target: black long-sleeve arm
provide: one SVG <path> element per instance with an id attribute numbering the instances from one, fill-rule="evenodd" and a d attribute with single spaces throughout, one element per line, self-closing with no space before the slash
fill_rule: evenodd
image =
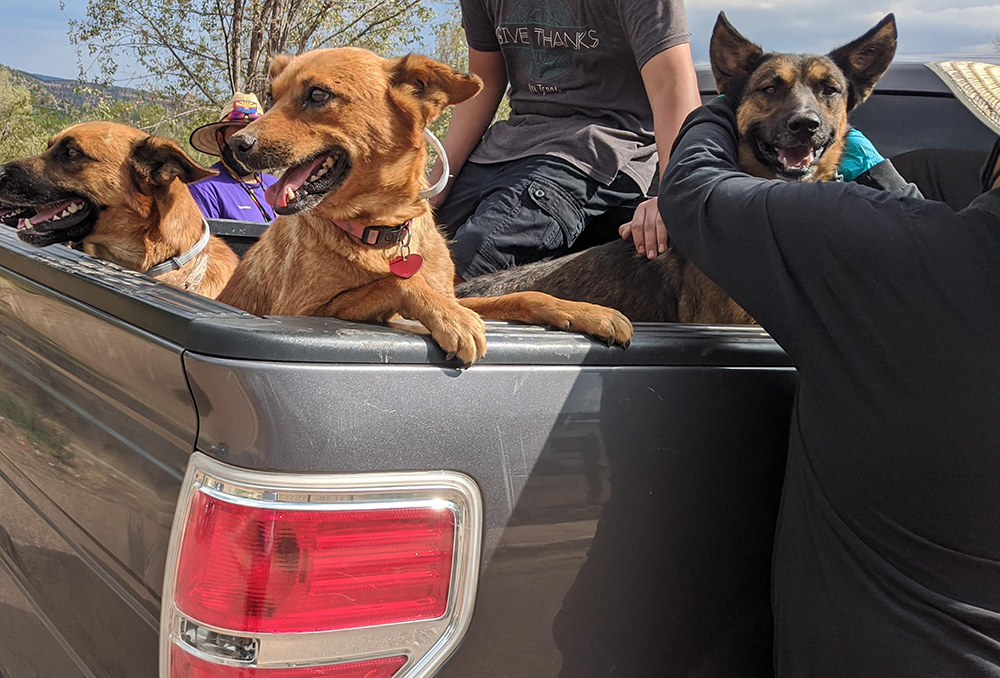
<path id="1" fill-rule="evenodd" d="M 738 169 L 735 115 L 723 104 L 713 104 L 693 112 L 682 128 L 660 187 L 659 208 L 670 235 L 681 251 L 757 319 L 794 358 L 800 357 L 820 332 L 828 331 L 830 322 L 839 322 L 852 313 L 874 312 L 889 296 L 904 295 L 928 250 L 944 243 L 959 216 L 944 204 L 906 197 L 908 189 L 902 185 L 894 191 L 879 191 L 855 184 L 835 183 L 798 184 L 750 177 Z M 970 207 L 1000 215 L 1000 198 L 992 192 Z M 968 232 L 953 237 L 969 240 Z M 831 306 L 838 317 L 831 319 Z"/>

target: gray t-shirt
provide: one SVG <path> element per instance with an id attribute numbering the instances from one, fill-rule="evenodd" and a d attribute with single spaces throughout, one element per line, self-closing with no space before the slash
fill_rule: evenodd
<path id="1" fill-rule="evenodd" d="M 657 53 L 689 41 L 683 0 L 461 0 L 463 24 L 470 47 L 480 51 L 502 51 L 511 85 L 510 96 L 512 113 L 509 119 L 491 126 L 469 160 L 480 163 L 504 162 L 534 155 L 550 155 L 562 158 L 600 182 L 608 185 L 622 171 L 645 189 L 652 180 L 657 156 L 653 128 L 653 117 L 639 69 Z"/>

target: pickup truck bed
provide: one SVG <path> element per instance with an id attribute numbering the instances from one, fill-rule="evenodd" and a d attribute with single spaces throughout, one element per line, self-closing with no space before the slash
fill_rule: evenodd
<path id="1" fill-rule="evenodd" d="M 631 349 L 609 348 L 582 337 L 530 327 L 490 325 L 487 359 L 463 373 L 447 365 L 434 344 L 400 330 L 321 319 L 261 319 L 170 288 L 63 248 L 31 249 L 7 231 L 0 234 L 0 469 L 0 626 L 2 675 L 154 676 L 157 662 L 158 595 L 176 494 L 192 448 L 237 466 L 299 473 L 455 469 L 475 478 L 484 496 L 485 534 L 478 606 L 466 643 L 438 675 L 557 675 L 564 656 L 597 669 L 596 661 L 639 667 L 725 662 L 766 673 L 769 662 L 768 562 L 794 376 L 783 354 L 759 328 L 640 327 Z"/>
<path id="2" fill-rule="evenodd" d="M 490 323 L 487 358 L 469 370 L 457 371 L 431 342 L 404 329 L 313 318 L 259 318 L 174 289 L 63 247 L 32 249 L 0 230 L 0 676 L 152 678 L 158 674 L 161 595 L 178 492 L 194 450 L 236 467 L 301 475 L 450 470 L 469 476 L 482 494 L 481 554 L 474 617 L 461 646 L 435 675 L 449 677 L 771 676 L 770 552 L 796 375 L 780 348 L 760 328 L 639 325 L 631 349 L 608 348 L 583 337 L 538 328 Z M 871 103 L 864 130 L 877 144 L 891 112 L 908 98 L 910 107 L 960 105 L 912 68 L 918 86 L 904 92 L 905 72 Z M 966 132 L 943 139 L 946 147 L 985 152 L 993 137 L 956 116 Z M 254 238 L 228 229 L 231 241 Z M 937 129 L 931 115 L 922 134 Z"/>

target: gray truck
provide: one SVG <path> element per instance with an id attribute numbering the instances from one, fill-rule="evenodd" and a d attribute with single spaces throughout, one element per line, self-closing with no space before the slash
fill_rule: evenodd
<path id="1" fill-rule="evenodd" d="M 608 348 L 587 338 L 534 327 L 490 324 L 486 359 L 461 372 L 426 338 L 396 328 L 315 318 L 255 317 L 58 246 L 33 250 L 0 228 L 0 677 L 5 678 L 251 678 L 427 678 L 506 677 L 771 676 L 770 557 L 796 373 L 781 350 L 760 328 L 638 324 L 630 349 Z M 925 161 L 916 149 L 940 149 L 973 195 L 980 165 L 995 137 L 921 64 L 897 64 L 853 120 L 904 171 Z M 241 250 L 259 234 L 249 225 L 218 223 L 215 229 Z M 705 95 L 711 94 L 710 76 L 701 74 Z"/>

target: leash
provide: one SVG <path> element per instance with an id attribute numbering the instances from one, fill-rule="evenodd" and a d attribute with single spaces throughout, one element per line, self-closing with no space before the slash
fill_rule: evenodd
<path id="1" fill-rule="evenodd" d="M 197 242 L 193 246 L 183 253 L 175 257 L 172 257 L 161 263 L 148 269 L 145 273 L 151 277 L 155 277 L 181 268 L 200 254 L 208 244 L 211 236 L 210 228 L 207 220 L 203 219 L 204 232 Z"/>
<path id="2" fill-rule="evenodd" d="M 253 192 L 252 188 L 239 176 L 234 173 L 224 162 L 220 163 L 230 177 L 239 183 L 256 206 L 263 218 L 265 223 L 270 223 L 272 218 L 267 212 L 259 200 Z M 253 173 L 257 183 L 263 190 L 263 182 L 260 173 Z"/>

